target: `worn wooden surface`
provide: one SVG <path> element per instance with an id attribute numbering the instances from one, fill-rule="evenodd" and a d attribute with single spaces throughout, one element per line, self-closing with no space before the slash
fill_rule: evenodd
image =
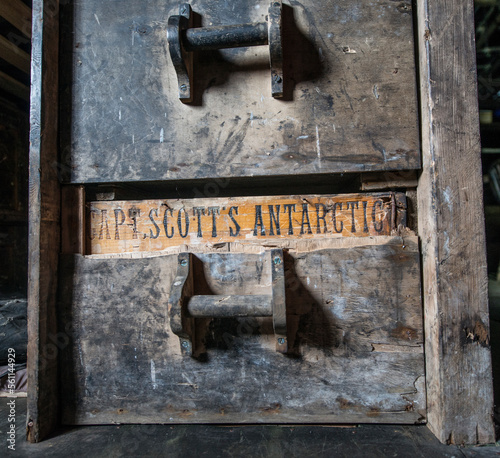
<path id="1" fill-rule="evenodd" d="M 430 0 L 419 3 L 418 26 L 422 104 L 423 171 L 418 186 L 419 233 L 422 239 L 423 261 L 423 283 L 426 339 L 425 343 L 429 426 L 441 441 L 459 444 L 489 443 L 495 441 L 492 413 L 493 406 L 488 315 L 488 302 L 479 129 L 476 85 L 473 4 L 471 0 Z"/>
<path id="2" fill-rule="evenodd" d="M 31 100 L 30 120 L 29 187 L 28 308 L 28 396 L 27 437 L 32 442 L 38 442 L 53 431 L 58 420 L 57 361 L 57 348 L 54 343 L 57 333 L 55 309 L 58 266 L 58 256 L 60 248 L 60 234 L 59 219 L 60 193 L 57 174 L 58 76 L 58 12 L 59 2 L 55 0 L 33 0 L 33 30 Z"/>
<path id="3" fill-rule="evenodd" d="M 0 3 L 0 16 L 6 19 L 26 36 L 31 37 L 31 21 L 32 11 L 27 5 L 20 0 L 10 0 L 8 1 L 4 1 Z"/>
<path id="4" fill-rule="evenodd" d="M 349 248 L 326 249 L 304 253 L 291 252 L 285 256 L 285 273 L 289 356 L 275 352 L 272 318 L 196 319 L 196 330 L 204 336 L 205 353 L 198 359 L 181 356 L 179 338 L 170 331 L 167 307 L 167 296 L 176 271 L 177 255 L 160 256 L 147 259 L 100 259 L 93 256 L 64 255 L 61 262 L 60 327 L 73 323 L 63 350 L 61 381 L 64 424 L 133 423 L 262 422 L 266 423 L 295 422 L 371 422 L 412 423 L 425 421 L 425 400 L 422 320 L 420 295 L 418 242 L 415 237 L 376 237 L 377 245 L 354 245 L 347 239 Z M 196 253 L 195 294 L 258 294 L 270 280 L 270 258 L 261 253 Z"/>
<path id="5" fill-rule="evenodd" d="M 380 193 L 374 194 L 313 195 L 223 198 L 131 201 L 106 201 L 89 203 L 89 222 L 86 236 L 89 254 L 97 254 L 148 251 L 158 251 L 183 244 L 209 246 L 228 242 L 261 240 L 278 242 L 284 239 L 311 239 L 389 235 L 401 225 L 406 225 L 406 199 L 403 193 Z"/>
<path id="6" fill-rule="evenodd" d="M 61 189 L 61 252 L 67 254 L 74 253 L 85 254 L 85 215 L 86 211 L 85 194 L 85 190 L 84 186 L 63 186 Z"/>
<path id="7" fill-rule="evenodd" d="M 420 167 L 411 2 L 382 0 L 309 0 L 284 2 L 284 20 L 285 100 L 272 99 L 270 89 L 269 55 L 267 46 L 207 52 L 198 57 L 195 69 L 200 100 L 195 105 L 184 105 L 178 99 L 177 80 L 166 46 L 166 26 L 169 15 L 177 13 L 179 1 L 94 0 L 82 2 L 69 2 L 65 5 L 63 73 L 69 77 L 64 82 L 63 165 L 67 180 L 73 182 L 115 182 L 247 176 L 270 176 L 355 171 L 412 169 Z M 192 4 L 204 26 L 263 21 L 270 3 L 264 0 L 223 2 L 216 0 L 193 0 Z"/>

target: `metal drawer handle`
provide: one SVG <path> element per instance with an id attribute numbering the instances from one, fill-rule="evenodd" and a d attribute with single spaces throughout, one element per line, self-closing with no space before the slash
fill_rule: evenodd
<path id="1" fill-rule="evenodd" d="M 271 79 L 272 97 L 279 98 L 283 96 L 283 59 L 281 29 L 282 5 L 281 0 L 271 2 L 267 22 L 211 27 L 192 28 L 193 22 L 193 17 L 191 5 L 187 3 L 180 6 L 179 15 L 170 16 L 168 20 L 167 33 L 167 38 L 170 55 L 177 74 L 178 81 L 179 99 L 187 104 L 193 100 L 193 51 L 214 50 L 229 48 L 269 45 L 271 73 Z"/>
<path id="2" fill-rule="evenodd" d="M 192 253 L 182 253 L 178 255 L 178 270 L 172 286 L 168 302 L 170 325 L 171 329 L 180 339 L 181 350 L 183 354 L 192 356 L 196 353 L 195 344 L 195 318 L 222 317 L 273 317 L 273 323 L 276 345 L 276 352 L 287 353 L 287 335 L 285 296 L 285 281 L 283 257 L 282 249 L 274 249 L 267 252 L 271 264 L 271 282 L 269 295 L 194 295 Z"/>

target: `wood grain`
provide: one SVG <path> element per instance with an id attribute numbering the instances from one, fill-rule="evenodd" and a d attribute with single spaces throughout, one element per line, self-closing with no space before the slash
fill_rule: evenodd
<path id="1" fill-rule="evenodd" d="M 0 2 L 0 16 L 7 20 L 25 35 L 31 38 L 31 25 L 32 13 L 30 8 L 20 0 L 11 0 Z"/>
<path id="2" fill-rule="evenodd" d="M 66 180 L 73 183 L 141 181 L 250 176 L 273 176 L 378 170 L 417 169 L 420 164 L 411 2 L 380 0 L 290 0 L 284 2 L 283 28 L 285 100 L 276 100 L 271 95 L 268 47 L 243 48 L 200 53 L 194 65 L 199 99 L 194 105 L 183 105 L 178 99 L 177 77 L 167 52 L 166 26 L 169 15 L 177 14 L 178 2 L 154 0 L 146 2 L 89 0 L 68 5 L 68 17 L 63 22 L 76 25 L 64 33 L 63 40 L 68 45 L 63 57 L 63 73 L 74 76 L 64 89 L 66 110 L 72 114 L 62 127 L 71 134 L 62 148 L 68 151 Z M 195 1 L 191 4 L 205 26 L 263 21 L 269 6 L 268 0 L 227 2 L 216 0 Z"/>
<path id="3" fill-rule="evenodd" d="M 423 282 L 426 338 L 425 345 L 428 403 L 428 425 L 441 441 L 458 444 L 493 443 L 495 439 L 492 414 L 493 405 L 489 334 L 488 302 L 480 147 L 475 60 L 473 2 L 469 0 L 429 0 L 418 4 L 418 33 L 420 53 L 421 100 L 423 168 L 418 187 L 418 217 L 423 256 Z"/>
<path id="4" fill-rule="evenodd" d="M 345 248 L 285 254 L 285 277 L 289 357 L 275 351 L 272 318 L 215 319 L 203 324 L 196 318 L 197 332 L 204 336 L 205 358 L 181 357 L 179 338 L 170 331 L 167 303 L 170 287 L 176 275 L 177 255 L 167 255 L 146 259 L 98 259 L 92 256 L 65 255 L 61 259 L 60 327 L 72 323 L 70 341 L 63 351 L 61 381 L 64 424 L 130 423 L 262 423 L 369 422 L 412 423 L 425 421 L 424 361 L 422 351 L 408 351 L 408 346 L 421 346 L 423 341 L 420 293 L 418 238 L 376 237 L 377 244 Z M 236 295 L 255 294 L 269 287 L 271 263 L 267 252 L 255 253 L 198 253 L 191 256 L 199 268 L 194 278 L 194 294 Z"/>
<path id="5" fill-rule="evenodd" d="M 203 199 L 127 201 L 102 201 L 89 203 L 89 221 L 86 235 L 89 254 L 99 254 L 160 251 L 185 244 L 192 246 L 209 246 L 232 242 L 273 241 L 278 243 L 282 240 L 389 235 L 406 221 L 406 199 L 403 193 L 380 193 L 374 194 L 312 195 L 288 196 L 246 197 Z"/>
<path id="6" fill-rule="evenodd" d="M 25 100 L 29 100 L 30 96 L 30 88 L 25 85 L 9 75 L 1 71 L 0 72 L 0 88 L 13 95 L 21 99 Z"/>
<path id="7" fill-rule="evenodd" d="M 63 186 L 61 189 L 61 253 L 72 253 L 85 254 L 85 215 L 86 211 L 85 202 L 85 190 L 84 186 Z"/>
<path id="8" fill-rule="evenodd" d="M 0 58 L 4 59 L 10 64 L 14 66 L 25 73 L 30 74 L 30 55 L 18 47 L 13 43 L 2 36 L 0 36 Z"/>
<path id="9" fill-rule="evenodd" d="M 27 438 L 31 442 L 37 442 L 52 433 L 58 423 L 57 346 L 53 343 L 57 336 L 56 315 L 55 311 L 58 267 L 58 258 L 60 247 L 60 192 L 57 170 L 58 82 L 58 10 L 59 4 L 57 0 L 33 0 L 33 45 L 32 49 L 29 171 L 29 236 L 28 259 L 28 364 Z"/>

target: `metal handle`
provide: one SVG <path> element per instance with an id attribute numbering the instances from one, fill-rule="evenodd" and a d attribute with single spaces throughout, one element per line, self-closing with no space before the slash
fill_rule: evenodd
<path id="1" fill-rule="evenodd" d="M 167 38 L 170 54 L 178 79 L 179 99 L 186 103 L 193 101 L 193 51 L 215 50 L 229 48 L 269 45 L 271 73 L 271 87 L 273 97 L 278 98 L 283 97 L 283 59 L 281 31 L 281 19 L 282 5 L 281 0 L 272 2 L 270 6 L 267 22 L 212 27 L 192 28 L 193 22 L 192 7 L 187 3 L 180 6 L 179 14 L 169 17 L 167 29 Z"/>
<path id="2" fill-rule="evenodd" d="M 178 268 L 176 277 L 172 285 L 168 303 L 170 324 L 172 332 L 179 336 L 182 354 L 192 355 L 196 353 L 195 344 L 195 318 L 222 317 L 261 317 L 272 316 L 277 352 L 287 353 L 287 336 L 285 293 L 285 281 L 283 257 L 283 252 L 279 249 L 267 251 L 271 265 L 270 295 L 194 295 L 194 284 L 192 264 L 192 253 L 182 253 L 178 255 Z"/>

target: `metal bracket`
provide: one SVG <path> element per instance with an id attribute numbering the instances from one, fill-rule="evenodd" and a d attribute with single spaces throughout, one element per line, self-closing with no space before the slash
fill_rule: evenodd
<path id="1" fill-rule="evenodd" d="M 178 15 L 170 16 L 168 20 L 167 33 L 167 38 L 170 55 L 178 77 L 179 100 L 189 104 L 193 99 L 193 51 L 213 50 L 229 48 L 257 46 L 269 44 L 271 76 L 272 97 L 279 98 L 283 96 L 283 62 L 281 21 L 282 15 L 282 5 L 281 0 L 271 2 L 267 22 L 211 27 L 192 28 L 193 22 L 193 13 L 190 4 L 181 4 Z"/>
<path id="2" fill-rule="evenodd" d="M 179 337 L 182 353 L 191 356 L 196 355 L 195 318 L 222 317 L 263 317 L 272 316 L 276 346 L 276 352 L 287 353 L 287 334 L 285 292 L 285 281 L 283 255 L 282 249 L 274 249 L 266 252 L 271 266 L 271 295 L 194 295 L 192 253 L 182 253 L 178 255 L 178 267 L 177 274 L 172 285 L 168 303 L 170 324 L 171 330 Z"/>

